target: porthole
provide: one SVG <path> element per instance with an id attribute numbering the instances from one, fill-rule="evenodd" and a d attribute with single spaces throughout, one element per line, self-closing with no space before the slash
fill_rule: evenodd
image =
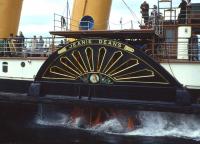
<path id="1" fill-rule="evenodd" d="M 79 27 L 80 30 L 92 30 L 94 27 L 94 19 L 90 16 L 83 16 L 80 22 Z"/>
<path id="2" fill-rule="evenodd" d="M 25 67 L 25 62 L 21 62 L 21 67 Z"/>

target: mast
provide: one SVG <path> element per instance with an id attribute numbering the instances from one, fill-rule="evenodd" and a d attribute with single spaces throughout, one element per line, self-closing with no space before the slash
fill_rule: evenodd
<path id="1" fill-rule="evenodd" d="M 8 37 L 11 33 L 15 35 L 17 34 L 19 23 L 21 12 L 23 0 L 1 0 L 0 5 L 0 16 L 1 20 L 0 25 L 0 38 L 4 38 Z"/>

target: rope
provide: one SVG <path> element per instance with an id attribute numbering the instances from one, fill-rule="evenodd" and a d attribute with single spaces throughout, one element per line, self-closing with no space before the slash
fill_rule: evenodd
<path id="1" fill-rule="evenodd" d="M 174 78 L 176 78 L 171 66 L 170 61 L 170 60 L 167 48 L 165 46 L 165 50 L 167 53 L 167 62 L 170 69 L 171 73 Z"/>
<path id="2" fill-rule="evenodd" d="M 110 22 L 108 23 L 115 25 L 125 25 L 131 23 L 131 19 L 130 21 L 125 22 L 121 24 L 120 23 L 116 23 Z"/>
<path id="3" fill-rule="evenodd" d="M 139 19 L 129 6 L 128 7 L 127 3 L 123 0 L 122 1 L 131 13 L 133 17 L 135 17 L 138 21 L 139 25 L 140 24 Z"/>

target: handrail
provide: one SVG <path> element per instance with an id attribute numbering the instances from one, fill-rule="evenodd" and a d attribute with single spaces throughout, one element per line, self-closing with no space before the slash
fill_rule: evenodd
<path id="1" fill-rule="evenodd" d="M 148 47 L 148 46 L 144 49 L 143 50 L 146 54 L 155 59 L 159 61 L 168 60 L 176 61 L 177 60 L 183 60 L 189 62 L 200 62 L 200 38 L 196 39 L 196 41 L 195 42 L 191 42 L 189 38 L 178 38 L 184 41 L 179 42 L 171 41 L 172 39 L 168 38 L 170 39 L 166 39 L 161 42 L 150 43 L 147 45 L 153 45 L 152 47 Z M 17 42 L 15 38 L 0 39 L 0 57 L 47 57 L 53 53 L 56 50 L 65 46 L 65 38 L 63 37 L 57 37 L 53 39 L 51 38 L 53 37 L 45 37 L 43 38 L 44 42 L 43 46 L 41 47 L 39 42 L 37 42 L 36 47 L 33 48 L 32 38 L 25 38 L 23 43 Z M 60 42 L 62 41 L 63 43 Z"/>
<path id="2" fill-rule="evenodd" d="M 192 43 L 188 40 L 190 39 L 184 39 L 187 41 L 183 42 L 169 42 L 155 43 L 153 49 L 149 49 L 146 51 L 145 52 L 149 55 L 155 59 L 159 61 L 167 60 L 174 61 L 181 61 L 183 60 L 189 62 L 200 62 L 200 38 L 198 38 L 197 42 Z M 154 51 L 154 52 L 151 51 L 155 50 Z"/>
<path id="3" fill-rule="evenodd" d="M 170 26 L 179 24 L 192 25 L 197 25 L 197 27 L 200 23 L 200 9 L 196 9 L 200 7 L 200 4 L 197 5 L 193 4 L 187 6 L 186 10 L 181 10 L 180 12 L 180 8 L 176 7 L 170 8 L 160 8 L 159 11 L 159 13 L 161 9 L 162 11 L 163 12 L 158 14 L 158 11 L 156 16 L 150 15 L 151 16 L 146 16 L 146 19 L 148 19 L 148 21 L 147 23 L 143 23 L 141 24 L 147 26 L 142 28 L 155 28 L 160 27 L 161 24 L 163 24 L 163 26 L 171 24 L 169 25 L 172 25 Z M 169 14 L 166 13 L 169 12 Z M 144 15 L 143 18 L 145 17 Z M 166 23 L 169 22 L 171 23 Z"/>
<path id="4" fill-rule="evenodd" d="M 33 38 L 24 38 L 23 40 L 19 40 L 19 38 L 8 38 L 0 39 L 0 57 L 7 57 L 11 56 L 12 57 L 46 57 L 53 53 L 55 50 L 59 48 L 64 46 L 65 38 L 61 37 L 57 37 L 55 40 L 50 37 L 44 37 L 42 43 L 38 38 L 34 41 L 33 42 Z M 62 41 L 64 43 L 61 43 L 61 39 Z"/>

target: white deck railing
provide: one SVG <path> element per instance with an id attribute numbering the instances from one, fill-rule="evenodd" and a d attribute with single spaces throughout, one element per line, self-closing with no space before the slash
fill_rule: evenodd
<path id="1" fill-rule="evenodd" d="M 61 37 L 57 38 L 53 40 L 51 37 L 47 37 L 43 38 L 43 42 L 40 42 L 38 38 L 34 41 L 33 42 L 33 38 L 26 38 L 22 39 L 13 37 L 14 38 L 8 38 L 0 39 L 0 56 L 5 57 L 11 56 L 14 57 L 46 57 L 59 48 L 64 46 L 65 42 L 65 39 Z M 63 43 L 60 42 L 62 41 Z"/>

